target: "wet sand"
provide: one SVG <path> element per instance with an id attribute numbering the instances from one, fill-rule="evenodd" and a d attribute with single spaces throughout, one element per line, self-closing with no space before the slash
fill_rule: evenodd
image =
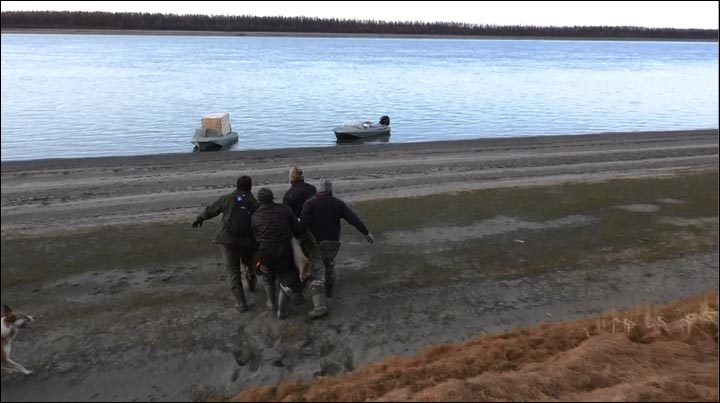
<path id="1" fill-rule="evenodd" d="M 409 355 L 430 344 L 454 342 L 514 327 L 583 317 L 644 303 L 659 303 L 718 288 L 718 131 L 710 130 L 500 139 L 433 143 L 356 145 L 322 148 L 15 162 L 2 162 L 2 303 L 38 317 L 34 332 L 19 336 L 12 357 L 36 372 L 32 377 L 2 374 L 2 400 L 187 400 L 234 393 L 245 387 L 347 372 L 392 355 Z M 343 229 L 343 245 L 338 258 L 338 296 L 330 300 L 331 316 L 315 323 L 304 320 L 311 304 L 295 308 L 290 319 L 278 322 L 265 312 L 263 292 L 250 295 L 255 308 L 245 315 L 234 310 L 217 247 L 211 243 L 219 220 L 208 221 L 200 230 L 189 227 L 198 210 L 232 188 L 237 175 L 252 175 L 257 188 L 269 185 L 280 197 L 291 165 L 302 166 L 310 183 L 324 176 L 335 179 L 337 196 L 348 200 L 368 224 L 378 241 L 370 247 L 350 226 Z"/>
<path id="2" fill-rule="evenodd" d="M 251 175 L 256 188 L 267 186 L 280 195 L 286 190 L 288 169 L 294 165 L 302 166 L 309 182 L 316 183 L 322 177 L 333 178 L 339 195 L 350 201 L 370 200 L 435 194 L 497 187 L 539 185 L 673 174 L 678 170 L 718 168 L 718 130 L 584 135 L 395 144 L 346 145 L 328 148 L 309 148 L 235 152 L 196 153 L 119 157 L 2 162 L 2 235 L 9 236 L 39 229 L 44 233 L 99 225 L 186 220 L 202 205 L 232 189 L 237 175 Z"/>

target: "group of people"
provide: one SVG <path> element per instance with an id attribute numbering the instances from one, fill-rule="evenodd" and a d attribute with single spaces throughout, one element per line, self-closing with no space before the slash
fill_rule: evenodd
<path id="1" fill-rule="evenodd" d="M 245 175 L 237 179 L 235 191 L 221 197 L 202 211 L 193 223 L 193 227 L 200 227 L 204 221 L 222 214 L 222 226 L 214 241 L 220 245 L 237 307 L 243 311 L 250 310 L 242 283 L 243 265 L 249 290 L 254 292 L 257 284 L 256 271 L 259 271 L 261 281 L 267 294 L 267 306 L 280 320 L 288 316 L 290 301 L 298 305 L 303 303 L 303 290 L 307 286 L 314 305 L 308 316 L 315 319 L 328 315 L 327 297 L 332 297 L 335 283 L 335 259 L 340 247 L 340 219 L 344 219 L 361 232 L 369 243 L 373 243 L 374 238 L 358 215 L 341 200 L 334 197 L 331 179 L 320 179 L 319 188 L 305 182 L 302 170 L 294 166 L 289 173 L 290 188 L 285 194 L 281 204 L 276 202 L 273 192 L 268 188 L 260 188 L 255 199 L 252 193 L 252 179 Z M 304 254 L 310 258 L 309 278 L 301 278 L 300 268 L 296 266 L 292 244 L 293 237 L 298 239 Z"/>

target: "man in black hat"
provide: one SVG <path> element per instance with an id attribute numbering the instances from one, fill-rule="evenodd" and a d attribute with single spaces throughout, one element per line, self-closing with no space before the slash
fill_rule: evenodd
<path id="1" fill-rule="evenodd" d="M 196 218 L 192 225 L 194 228 L 201 227 L 204 221 L 222 214 L 222 226 L 220 231 L 216 236 L 214 242 L 220 244 L 226 270 L 230 278 L 231 288 L 236 299 L 236 307 L 247 312 L 249 308 L 245 295 L 241 278 L 241 262 L 247 268 L 246 277 L 250 291 L 254 292 L 257 280 L 254 274 L 254 255 L 257 250 L 257 244 L 251 228 L 251 216 L 260 205 L 251 193 L 252 181 L 249 176 L 242 176 L 237 179 L 235 191 L 221 197 L 202 211 Z"/>
<path id="2" fill-rule="evenodd" d="M 277 312 L 278 320 L 287 317 L 289 301 L 302 293 L 298 270 L 294 264 L 291 243 L 292 237 L 300 235 L 301 227 L 299 222 L 289 207 L 275 202 L 273 192 L 267 188 L 263 188 L 258 191 L 257 198 L 261 204 L 252 217 L 252 228 L 258 243 L 258 251 L 263 284 L 267 293 L 268 301 L 268 307 Z M 275 282 L 277 278 L 281 290 L 276 295 Z"/>

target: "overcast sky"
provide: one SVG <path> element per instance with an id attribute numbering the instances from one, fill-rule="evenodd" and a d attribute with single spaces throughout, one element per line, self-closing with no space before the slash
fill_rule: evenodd
<path id="1" fill-rule="evenodd" d="M 569 25 L 594 25 L 690 28 L 718 28 L 718 1 L 618 2 L 562 2 L 558 1 L 536 2 L 456 2 L 450 1 L 394 2 L 351 1 L 347 2 L 303 1 L 241 1 L 229 2 L 207 1 L 164 2 L 148 1 L 139 2 L 111 1 L 1 1 L 0 6 L 3 11 L 32 10 L 111 11 L 155 12 L 183 14 L 217 14 L 271 16 L 299 16 L 391 20 L 450 21 L 480 24 L 562 26 Z"/>

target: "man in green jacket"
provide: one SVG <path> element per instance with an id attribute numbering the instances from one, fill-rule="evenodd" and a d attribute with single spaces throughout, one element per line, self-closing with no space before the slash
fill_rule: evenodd
<path id="1" fill-rule="evenodd" d="M 193 223 L 193 227 L 200 227 L 204 221 L 215 217 L 222 213 L 222 228 L 215 238 L 214 242 L 220 244 L 226 270 L 230 278 L 231 287 L 236 300 L 236 306 L 243 311 L 248 311 L 249 307 L 245 295 L 242 282 L 241 261 L 247 271 L 246 276 L 250 291 L 254 292 L 257 281 L 253 271 L 255 256 L 257 249 L 257 243 L 251 227 L 251 217 L 260 205 L 251 193 L 252 181 L 249 176 L 242 176 L 237 179 L 236 190 L 219 198 L 212 204 L 206 207 Z"/>

